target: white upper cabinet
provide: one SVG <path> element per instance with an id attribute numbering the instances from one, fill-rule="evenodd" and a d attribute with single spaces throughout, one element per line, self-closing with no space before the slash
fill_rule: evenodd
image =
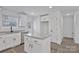
<path id="1" fill-rule="evenodd" d="M 39 16 L 41 17 L 40 20 L 41 21 L 49 21 L 49 17 L 48 14 L 43 15 Z"/>

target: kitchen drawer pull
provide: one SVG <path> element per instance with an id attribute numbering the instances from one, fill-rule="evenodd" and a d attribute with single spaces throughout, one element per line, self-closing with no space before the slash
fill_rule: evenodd
<path id="1" fill-rule="evenodd" d="M 35 40 L 34 42 L 39 42 Z"/>
<path id="2" fill-rule="evenodd" d="M 1 36 L 0 38 L 2 38 Z"/>
<path id="3" fill-rule="evenodd" d="M 15 41 L 16 41 L 16 38 L 12 39 Z"/>
<path id="4" fill-rule="evenodd" d="M 33 44 L 29 44 L 29 47 L 33 48 Z"/>
<path id="5" fill-rule="evenodd" d="M 5 40 L 3 40 L 3 43 L 5 43 Z"/>
<path id="6" fill-rule="evenodd" d="M 35 44 L 40 45 L 39 43 L 35 43 Z"/>
<path id="7" fill-rule="evenodd" d="M 27 38 L 26 38 L 27 40 L 29 39 Z"/>

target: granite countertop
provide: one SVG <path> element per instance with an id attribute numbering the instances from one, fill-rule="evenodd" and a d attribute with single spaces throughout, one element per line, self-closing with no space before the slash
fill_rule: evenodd
<path id="1" fill-rule="evenodd" d="M 27 33 L 27 32 L 20 30 L 16 31 L 12 31 L 14 32 L 6 31 L 0 32 L 0 34 L 4 34 L 2 33 L 9 34 L 16 33 L 20 32 Z"/>
<path id="2" fill-rule="evenodd" d="M 33 35 L 30 33 L 28 34 L 23 34 L 26 36 L 38 39 L 44 39 L 49 37 L 51 35 L 49 34 L 44 34 L 46 35 L 38 34 Z"/>
<path id="3" fill-rule="evenodd" d="M 11 34 L 16 33 L 22 33 L 27 34 L 29 32 L 19 31 L 15 31 L 11 32 L 7 31 L 2 31 L 4 32 L 0 32 L 0 36 Z"/>

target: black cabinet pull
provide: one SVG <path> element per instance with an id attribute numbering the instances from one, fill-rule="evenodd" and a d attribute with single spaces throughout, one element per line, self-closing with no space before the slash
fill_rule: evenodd
<path id="1" fill-rule="evenodd" d="M 27 38 L 26 38 L 27 40 L 29 39 Z"/>
<path id="2" fill-rule="evenodd" d="M 34 42 L 39 42 L 35 40 Z"/>
<path id="3" fill-rule="evenodd" d="M 3 40 L 3 43 L 5 43 L 5 40 Z"/>
<path id="4" fill-rule="evenodd" d="M 15 41 L 16 41 L 16 38 L 12 39 Z"/>

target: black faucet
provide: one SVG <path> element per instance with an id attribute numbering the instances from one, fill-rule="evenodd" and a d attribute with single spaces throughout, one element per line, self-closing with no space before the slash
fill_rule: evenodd
<path id="1" fill-rule="evenodd" d="M 9 32 L 13 32 L 12 27 L 11 25 L 11 31 Z"/>

